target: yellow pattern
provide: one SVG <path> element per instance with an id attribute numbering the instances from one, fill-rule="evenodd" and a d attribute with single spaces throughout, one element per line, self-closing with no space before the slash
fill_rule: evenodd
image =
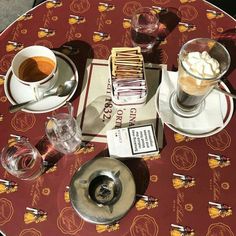
<path id="1" fill-rule="evenodd" d="M 147 201 L 143 199 L 140 199 L 136 204 L 136 206 L 135 204 L 137 210 L 139 211 L 145 209 L 149 209 L 147 210 L 154 208 L 155 208 L 158 206 L 158 202 L 157 198 L 156 201 Z"/>
<path id="2" fill-rule="evenodd" d="M 124 18 L 123 23 L 123 28 L 125 29 L 129 29 L 131 26 L 131 19 L 128 19 Z"/>
<path id="3" fill-rule="evenodd" d="M 150 160 L 156 160 L 160 158 L 160 154 L 156 154 L 158 155 L 148 156 L 144 156 L 143 158 L 145 161 Z"/>
<path id="4" fill-rule="evenodd" d="M 170 234 L 171 232 L 171 236 L 183 236 L 183 234 L 179 231 L 175 229 L 171 230 Z"/>
<path id="5" fill-rule="evenodd" d="M 68 23 L 72 25 L 72 24 L 76 24 L 85 23 L 86 21 L 85 17 L 78 16 L 72 15 L 71 14 L 69 20 L 68 18 Z"/>
<path id="6" fill-rule="evenodd" d="M 110 35 L 106 33 L 96 32 L 94 32 L 93 37 L 93 41 L 96 42 L 110 40 Z"/>
<path id="7" fill-rule="evenodd" d="M 111 4 L 107 3 L 104 3 L 100 2 L 98 6 L 98 10 L 99 12 L 110 11 L 115 9 L 115 6 Z"/>
<path id="8" fill-rule="evenodd" d="M 69 203 L 70 201 L 69 188 L 68 190 L 68 187 L 64 193 L 64 199 L 66 203 Z"/>
<path id="9" fill-rule="evenodd" d="M 12 138 L 8 139 L 8 147 L 12 147 L 13 146 L 17 143 L 17 139 L 15 138 Z"/>
<path id="10" fill-rule="evenodd" d="M 187 188 L 191 187 L 195 185 L 195 183 L 194 179 L 190 181 L 186 181 L 180 178 L 173 178 L 172 181 L 173 186 L 176 190 L 177 189 L 184 187 Z"/>
<path id="11" fill-rule="evenodd" d="M 24 215 L 24 220 L 25 224 L 29 224 L 34 222 L 37 223 L 45 221 L 47 219 L 47 215 L 46 214 L 40 215 L 38 215 L 34 213 L 30 212 L 26 212 Z"/>
<path id="12" fill-rule="evenodd" d="M 190 141 L 194 140 L 194 138 L 188 137 L 178 133 L 174 133 L 174 138 L 177 143 L 179 143 L 183 141 L 189 142 Z"/>
<path id="13" fill-rule="evenodd" d="M 0 80 L 0 85 L 3 85 L 4 83 L 4 79 L 1 75 Z"/>
<path id="14" fill-rule="evenodd" d="M 8 41 L 7 45 L 6 46 L 6 51 L 9 52 L 14 51 L 18 51 L 22 49 L 24 47 L 23 44 L 11 41 Z"/>
<path id="15" fill-rule="evenodd" d="M 95 149 L 93 144 L 86 144 L 85 146 L 75 151 L 74 154 L 77 154 L 75 155 L 80 154 L 82 154 L 80 153 L 86 154 L 94 151 Z"/>
<path id="16" fill-rule="evenodd" d="M 180 22 L 178 25 L 178 28 L 180 32 L 188 32 L 195 31 L 196 30 L 196 26 L 194 25 L 189 24 Z"/>
<path id="17" fill-rule="evenodd" d="M 98 233 L 102 233 L 108 231 L 106 232 L 110 232 L 115 231 L 119 229 L 119 223 L 116 223 L 112 225 L 96 225 L 96 230 Z"/>
<path id="18" fill-rule="evenodd" d="M 172 181 L 174 188 L 178 189 L 184 187 L 184 183 L 185 185 L 184 181 L 179 178 L 176 178 L 172 179 Z"/>
<path id="19" fill-rule="evenodd" d="M 220 210 L 215 207 L 212 207 L 208 208 L 208 210 L 210 217 L 214 219 L 215 218 L 219 217 L 220 215 Z"/>
<path id="20" fill-rule="evenodd" d="M 78 22 L 78 20 L 74 18 L 69 18 L 68 22 L 70 23 L 68 24 L 74 24 Z"/>
<path id="21" fill-rule="evenodd" d="M 38 32 L 38 36 L 39 38 L 50 37 L 55 35 L 55 31 L 53 30 L 46 29 L 44 28 L 40 28 L 40 30 Z"/>
<path id="22" fill-rule="evenodd" d="M 50 0 L 52 1 L 47 1 L 46 6 L 46 8 L 50 9 L 51 8 L 61 7 L 62 6 L 62 2 L 55 0 Z"/>
<path id="23" fill-rule="evenodd" d="M 219 161 L 213 158 L 209 158 L 208 161 L 209 167 L 213 169 L 214 168 L 218 167 L 219 165 Z"/>
<path id="24" fill-rule="evenodd" d="M 218 19 L 224 17 L 224 14 L 220 12 L 218 12 L 211 10 L 207 10 L 207 11 L 206 15 L 209 20 L 216 19 Z"/>
<path id="25" fill-rule="evenodd" d="M 213 158 L 208 158 L 208 164 L 211 169 L 217 168 L 218 167 L 222 168 L 230 165 L 230 161 L 229 160 L 225 160 L 221 161 L 222 160 L 217 160 L 216 158 L 212 157 Z"/>
<path id="26" fill-rule="evenodd" d="M 212 206 L 208 208 L 208 211 L 211 218 L 214 219 L 218 217 L 222 217 L 222 218 L 232 215 L 232 210 L 231 208 L 227 209 L 220 209 L 216 207 Z"/>
<path id="27" fill-rule="evenodd" d="M 32 17 L 34 16 L 30 13 L 26 13 L 22 15 L 18 18 L 18 21 L 27 20 L 34 18 Z"/>
<path id="28" fill-rule="evenodd" d="M 9 193 L 16 192 L 18 188 L 17 185 L 12 186 L 8 186 L 3 183 L 0 183 L 0 193 Z"/>
<path id="29" fill-rule="evenodd" d="M 2 193 L 6 192 L 7 188 L 5 185 L 0 183 L 0 193 Z"/>
<path id="30" fill-rule="evenodd" d="M 99 5 L 98 7 L 98 11 L 101 12 L 105 11 L 107 9 L 105 5 Z"/>
<path id="31" fill-rule="evenodd" d="M 54 165 L 45 172 L 47 173 L 51 173 L 56 171 L 57 169 L 57 165 L 56 164 Z"/>

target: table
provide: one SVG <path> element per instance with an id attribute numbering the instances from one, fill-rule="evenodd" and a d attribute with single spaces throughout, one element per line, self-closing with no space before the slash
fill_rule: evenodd
<path id="1" fill-rule="evenodd" d="M 125 163 L 132 169 L 137 186 L 137 192 L 158 198 L 158 206 L 154 205 L 136 204 L 121 221 L 112 226 L 101 226 L 87 223 L 80 218 L 71 207 L 68 197 L 68 185 L 73 174 L 82 164 L 98 155 L 107 156 L 107 144 L 100 142 L 90 142 L 87 147 L 71 155 L 62 156 L 54 151 L 45 153 L 45 144 L 46 140 L 44 132 L 46 117 L 53 113 L 35 114 L 23 112 L 12 114 L 8 113 L 9 103 L 4 93 L 3 79 L 9 68 L 13 56 L 22 48 L 34 44 L 46 46 L 65 53 L 73 60 L 78 69 L 80 78 L 84 77 L 87 58 L 107 59 L 113 46 L 131 46 L 129 29 L 124 19 L 130 19 L 132 12 L 141 6 L 156 6 L 168 9 L 168 12 L 160 13 L 161 22 L 160 35 L 162 42 L 156 47 L 151 55 L 145 56 L 146 62 L 167 64 L 169 70 L 177 70 L 177 55 L 182 44 L 190 39 L 198 37 L 209 37 L 218 40 L 224 44 L 230 52 L 232 61 L 227 77 L 227 84 L 233 93 L 236 86 L 235 78 L 236 74 L 236 21 L 224 12 L 204 1 L 198 0 L 155 0 L 151 1 L 125 0 L 102 1 L 107 4 L 102 4 L 97 0 L 61 0 L 57 1 L 48 1 L 36 7 L 20 18 L 5 30 L 0 36 L 0 72 L 1 76 L 0 95 L 0 133 L 1 137 L 0 148 L 6 145 L 11 133 L 29 137 L 32 143 L 38 147 L 45 158 L 54 158 L 56 164 L 39 178 L 32 182 L 21 181 L 10 175 L 1 166 L 0 171 L 0 178 L 18 184 L 8 190 L 2 185 L 0 195 L 0 229 L 7 235 L 33 236 L 50 235 L 113 235 L 134 236 L 143 235 L 154 236 L 158 235 L 163 236 L 170 235 L 171 224 L 187 226 L 195 230 L 195 235 L 218 236 L 234 236 L 236 231 L 235 221 L 236 197 L 235 166 L 235 129 L 236 121 L 234 115 L 227 127 L 220 132 L 212 136 L 199 139 L 193 139 L 175 133 L 167 127 L 164 128 L 164 146 L 161 152 L 161 159 L 131 160 Z M 221 203 L 232 207 L 234 213 L 229 216 L 213 218 L 208 213 L 208 201 Z M 188 175 L 195 178 L 195 186 L 175 189 L 172 183 L 173 173 Z M 218 154 L 230 158 L 230 165 L 225 167 L 210 168 L 208 164 L 208 153 Z M 34 208 L 40 210 L 41 216 L 32 218 L 26 211 L 27 207 Z M 71 101 L 76 109 L 80 100 L 81 82 L 75 95 Z M 96 37 L 94 32 L 108 33 L 107 37 L 100 38 Z M 73 47 L 68 52 L 68 45 Z M 64 111 L 61 107 L 57 112 Z"/>

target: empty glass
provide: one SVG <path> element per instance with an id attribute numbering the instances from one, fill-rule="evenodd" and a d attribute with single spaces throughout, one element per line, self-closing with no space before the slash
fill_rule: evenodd
<path id="1" fill-rule="evenodd" d="M 26 180 L 31 180 L 35 179 L 39 176 L 44 172 L 45 168 L 44 162 L 42 157 L 38 150 L 29 142 L 28 138 L 25 137 L 15 136 L 15 139 L 5 147 L 3 149 L 1 153 L 1 163 L 4 168 L 11 174 L 21 179 Z"/>
<path id="2" fill-rule="evenodd" d="M 73 116 L 73 108 L 70 103 L 67 104 L 69 112 L 70 113 L 60 113 L 48 118 L 50 119 L 46 123 L 46 134 L 49 140 L 57 151 L 61 152 L 65 154 L 71 153 L 75 151 L 80 148 L 81 142 L 81 131 L 77 123 L 77 122 Z"/>

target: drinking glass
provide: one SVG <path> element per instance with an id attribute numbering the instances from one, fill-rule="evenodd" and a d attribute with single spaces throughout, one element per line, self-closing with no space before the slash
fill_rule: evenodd
<path id="1" fill-rule="evenodd" d="M 155 43 L 157 38 L 159 22 L 159 17 L 152 8 L 146 7 L 142 7 L 144 8 L 140 8 L 133 14 L 131 22 L 131 40 L 133 45 L 136 46 L 140 46 L 142 52 L 146 52 L 151 50 Z"/>
<path id="2" fill-rule="evenodd" d="M 202 111 L 205 99 L 219 82 L 221 77 L 226 73 L 230 65 L 230 56 L 227 50 L 223 45 L 216 41 L 212 39 L 204 38 L 197 38 L 189 41 L 183 45 L 181 49 L 179 54 L 178 67 L 178 72 L 177 89 L 172 94 L 170 100 L 170 106 L 173 112 L 178 115 L 184 117 L 193 117 L 197 115 Z M 190 52 L 200 52 L 198 53 L 206 52 L 214 59 L 219 62 L 219 73 L 216 73 L 215 76 L 207 77 L 202 77 L 192 73 L 191 66 L 186 67 L 187 63 L 183 63 L 186 57 Z"/>
<path id="3" fill-rule="evenodd" d="M 57 151 L 61 152 L 65 154 L 71 153 L 77 150 L 80 146 L 82 141 L 81 140 L 81 133 L 82 133 L 79 127 L 77 122 L 73 116 L 72 111 L 73 110 L 71 104 L 68 105 L 69 113 L 60 113 L 53 116 L 49 118 L 49 119 L 46 123 L 46 134 L 49 140 Z"/>
<path id="4" fill-rule="evenodd" d="M 1 153 L 1 163 L 4 168 L 12 175 L 24 180 L 31 180 L 35 179 L 41 175 L 44 171 L 46 166 L 45 165 L 42 157 L 38 150 L 29 142 L 28 138 L 18 136 L 18 138 L 14 139 L 15 140 L 8 145 L 9 146 L 4 147 Z"/>

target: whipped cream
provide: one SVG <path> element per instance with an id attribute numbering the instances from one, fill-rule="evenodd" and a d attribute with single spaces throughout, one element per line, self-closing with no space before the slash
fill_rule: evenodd
<path id="1" fill-rule="evenodd" d="M 198 77 L 203 78 L 214 78 L 218 76 L 220 72 L 220 66 L 218 61 L 210 56 L 206 51 L 201 52 L 203 53 L 197 52 L 191 52 L 187 54 L 187 55 L 182 62 L 183 65 L 186 70 L 192 74 Z"/>

